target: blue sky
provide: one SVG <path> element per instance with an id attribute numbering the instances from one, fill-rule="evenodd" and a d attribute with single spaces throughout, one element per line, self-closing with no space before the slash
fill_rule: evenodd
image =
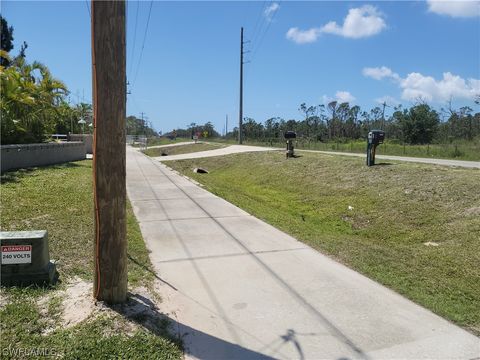
<path id="1" fill-rule="evenodd" d="M 299 104 L 319 105 L 332 99 L 347 100 L 368 110 L 385 99 L 390 106 L 399 103 L 410 105 L 420 97 L 439 109 L 452 96 L 455 106 L 468 105 L 474 108 L 473 95 L 480 93 L 480 3 L 472 1 L 386 2 L 341 1 L 296 2 L 292 1 L 240 2 L 153 2 L 141 64 L 137 67 L 151 3 L 129 1 L 127 8 L 127 73 L 132 95 L 128 95 L 127 114 L 138 116 L 143 110 L 157 130 L 167 131 L 193 123 L 212 122 L 218 131 L 223 131 L 225 116 L 229 115 L 229 130 L 238 120 L 239 52 L 240 27 L 244 26 L 247 52 L 244 79 L 244 115 L 262 122 L 271 117 L 278 116 L 288 119 L 300 119 Z M 27 60 L 44 62 L 56 77 L 64 81 L 71 92 L 71 102 L 91 100 L 91 70 L 89 1 L 37 2 L 2 1 L 2 14 L 14 28 L 15 54 L 24 40 L 28 43 Z"/>

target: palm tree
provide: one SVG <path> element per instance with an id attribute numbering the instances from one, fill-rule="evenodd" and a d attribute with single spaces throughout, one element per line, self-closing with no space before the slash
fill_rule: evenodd
<path id="1" fill-rule="evenodd" d="M 8 68 L 0 67 L 0 73 L 2 96 L 0 100 L 0 109 L 2 113 L 2 143 L 20 142 L 43 141 L 45 133 L 53 131 L 55 124 L 61 116 L 57 109 L 68 92 L 65 84 L 53 77 L 46 66 L 38 62 L 28 64 L 23 57 L 16 57 Z"/>

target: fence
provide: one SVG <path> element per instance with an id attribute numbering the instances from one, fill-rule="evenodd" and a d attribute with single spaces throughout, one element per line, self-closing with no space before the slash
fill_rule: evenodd
<path id="1" fill-rule="evenodd" d="M 85 142 L 74 142 L 53 143 L 43 144 L 31 144 L 3 145 L 0 147 L 1 157 L 1 172 L 9 170 L 32 167 L 50 165 L 86 159 L 86 149 Z"/>
<path id="2" fill-rule="evenodd" d="M 147 148 L 147 137 L 146 137 L 142 135 L 126 135 L 126 143 L 133 146 L 138 147 L 145 149 Z"/>

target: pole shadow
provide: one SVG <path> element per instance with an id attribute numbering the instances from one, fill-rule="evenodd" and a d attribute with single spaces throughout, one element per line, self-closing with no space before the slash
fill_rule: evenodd
<path id="1" fill-rule="evenodd" d="M 399 164 L 397 164 L 389 163 L 385 162 L 380 162 L 382 163 L 377 163 L 373 166 L 394 166 Z"/>
<path id="2" fill-rule="evenodd" d="M 129 293 L 127 302 L 123 304 L 109 305 L 110 308 L 127 319 L 139 325 L 148 331 L 158 336 L 173 342 L 181 347 L 184 353 L 199 359 L 238 359 L 273 360 L 274 358 L 229 342 L 188 326 L 179 322 L 173 318 L 161 313 L 155 303 L 146 297 L 139 294 Z M 183 340 L 187 335 L 195 339 L 195 343 L 201 344 L 201 347 L 191 347 L 183 345 Z"/>

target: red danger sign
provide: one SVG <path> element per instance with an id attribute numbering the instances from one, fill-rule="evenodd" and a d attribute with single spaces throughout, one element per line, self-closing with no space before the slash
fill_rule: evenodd
<path id="1" fill-rule="evenodd" d="M 2 265 L 5 264 L 14 264 L 31 263 L 31 257 L 32 245 L 6 245 L 1 247 L 1 261 Z"/>

